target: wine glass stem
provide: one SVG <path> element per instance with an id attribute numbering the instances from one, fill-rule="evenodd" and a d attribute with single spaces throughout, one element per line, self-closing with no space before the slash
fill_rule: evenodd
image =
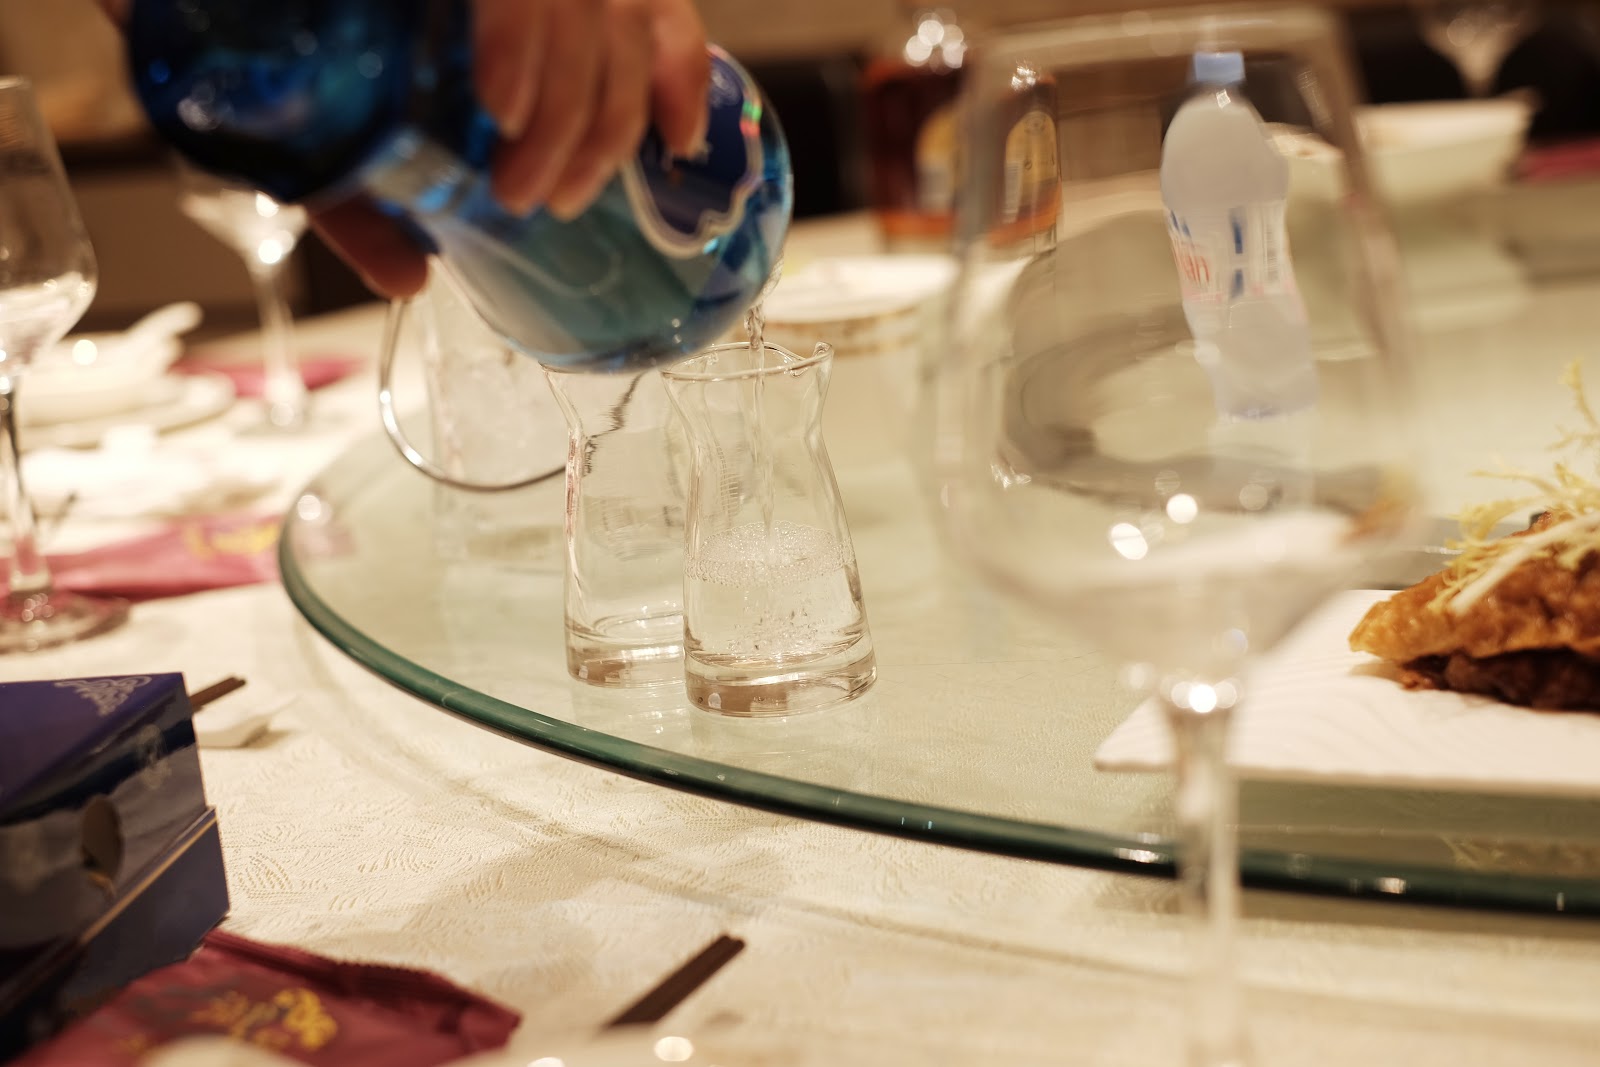
<path id="1" fill-rule="evenodd" d="M 9 595 L 12 600 L 49 593 L 53 581 L 43 555 L 38 550 L 36 517 L 24 483 L 18 439 L 18 421 L 16 415 L 16 403 L 20 379 L 16 376 L 0 374 L 0 478 L 4 479 L 5 503 L 10 520 L 12 549 L 9 573 Z"/>
<path id="2" fill-rule="evenodd" d="M 307 392 L 293 347 L 291 315 L 281 287 L 282 264 L 266 264 L 252 258 L 248 266 L 256 291 L 263 336 L 263 398 L 267 406 L 268 420 L 274 426 L 291 427 L 303 422 L 307 401 Z"/>
<path id="3" fill-rule="evenodd" d="M 1458 68 L 1469 97 L 1478 99 L 1487 98 L 1492 93 L 1500 67 L 1504 59 L 1504 50 L 1496 46 L 1470 46 L 1458 61 Z"/>
<path id="4" fill-rule="evenodd" d="M 1179 887 L 1192 941 L 1187 1011 L 1190 1067 L 1240 1067 L 1247 1062 L 1236 971 L 1237 924 L 1240 904 L 1236 819 L 1238 791 L 1226 758 L 1229 712 L 1224 708 L 1202 713 L 1169 702 L 1165 709 L 1177 752 L 1177 814 L 1179 825 Z"/>

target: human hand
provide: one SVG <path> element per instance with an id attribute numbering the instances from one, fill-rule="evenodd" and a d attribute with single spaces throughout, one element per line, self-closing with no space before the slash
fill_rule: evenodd
<path id="1" fill-rule="evenodd" d="M 510 210 L 521 215 L 541 206 L 566 219 L 582 212 L 637 149 L 651 119 L 671 150 L 690 156 L 703 140 L 710 72 L 704 29 L 692 0 L 474 0 L 474 85 L 481 102 L 503 133 L 491 166 L 494 194 Z M 311 223 L 376 293 L 394 298 L 415 295 L 427 281 L 425 255 L 394 222 L 362 199 L 315 212 Z M 130 0 L 100 0 L 119 24 Z"/>
<path id="2" fill-rule="evenodd" d="M 503 133 L 491 167 L 496 198 L 518 215 L 542 206 L 564 219 L 581 213 L 636 150 L 652 118 L 667 145 L 678 154 L 691 155 L 703 140 L 710 69 L 703 26 L 692 0 L 474 0 L 475 85 L 480 100 Z M 352 201 L 315 214 L 312 224 L 377 293 L 393 297 L 414 295 L 426 281 L 426 261 L 410 239 L 367 202 Z"/>

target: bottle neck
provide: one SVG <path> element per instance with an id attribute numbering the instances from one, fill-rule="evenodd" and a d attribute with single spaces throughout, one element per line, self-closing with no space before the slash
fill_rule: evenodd
<path id="1" fill-rule="evenodd" d="M 413 128 L 404 130 L 359 172 L 356 179 L 359 187 L 378 201 L 404 209 L 413 216 L 424 218 L 448 214 L 459 204 L 477 175 L 476 170 L 457 155 Z"/>

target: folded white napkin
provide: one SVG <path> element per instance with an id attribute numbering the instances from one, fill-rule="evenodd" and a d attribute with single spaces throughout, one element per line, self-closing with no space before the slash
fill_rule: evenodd
<path id="1" fill-rule="evenodd" d="M 262 457 L 227 447 L 220 435 L 200 434 L 179 442 L 160 438 L 146 427 L 129 426 L 107 434 L 100 448 L 94 450 L 38 449 L 24 455 L 23 472 L 38 512 L 45 515 L 61 509 L 71 497 L 73 518 L 117 519 L 156 518 L 223 512 L 251 503 L 277 483 L 277 470 Z"/>

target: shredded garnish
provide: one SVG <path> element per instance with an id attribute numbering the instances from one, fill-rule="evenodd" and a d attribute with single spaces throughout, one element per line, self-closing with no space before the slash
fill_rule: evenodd
<path id="1" fill-rule="evenodd" d="M 1460 514 L 1461 537 L 1448 546 L 1460 551 L 1446 572 L 1444 583 L 1432 606 L 1458 615 L 1470 609 L 1519 566 L 1533 559 L 1549 558 L 1565 569 L 1575 569 L 1589 553 L 1600 550 L 1600 423 L 1585 393 L 1581 365 L 1576 359 L 1566 367 L 1560 382 L 1572 392 L 1582 424 L 1579 429 L 1563 431 L 1552 452 L 1584 452 L 1593 470 L 1586 476 L 1571 462 L 1557 460 L 1548 476 L 1508 467 L 1472 473 L 1478 476 L 1518 482 L 1532 490 L 1526 495 L 1499 500 L 1467 508 Z M 1494 528 L 1506 519 L 1532 510 L 1546 513 L 1545 526 L 1537 532 L 1518 537 L 1494 537 Z"/>

